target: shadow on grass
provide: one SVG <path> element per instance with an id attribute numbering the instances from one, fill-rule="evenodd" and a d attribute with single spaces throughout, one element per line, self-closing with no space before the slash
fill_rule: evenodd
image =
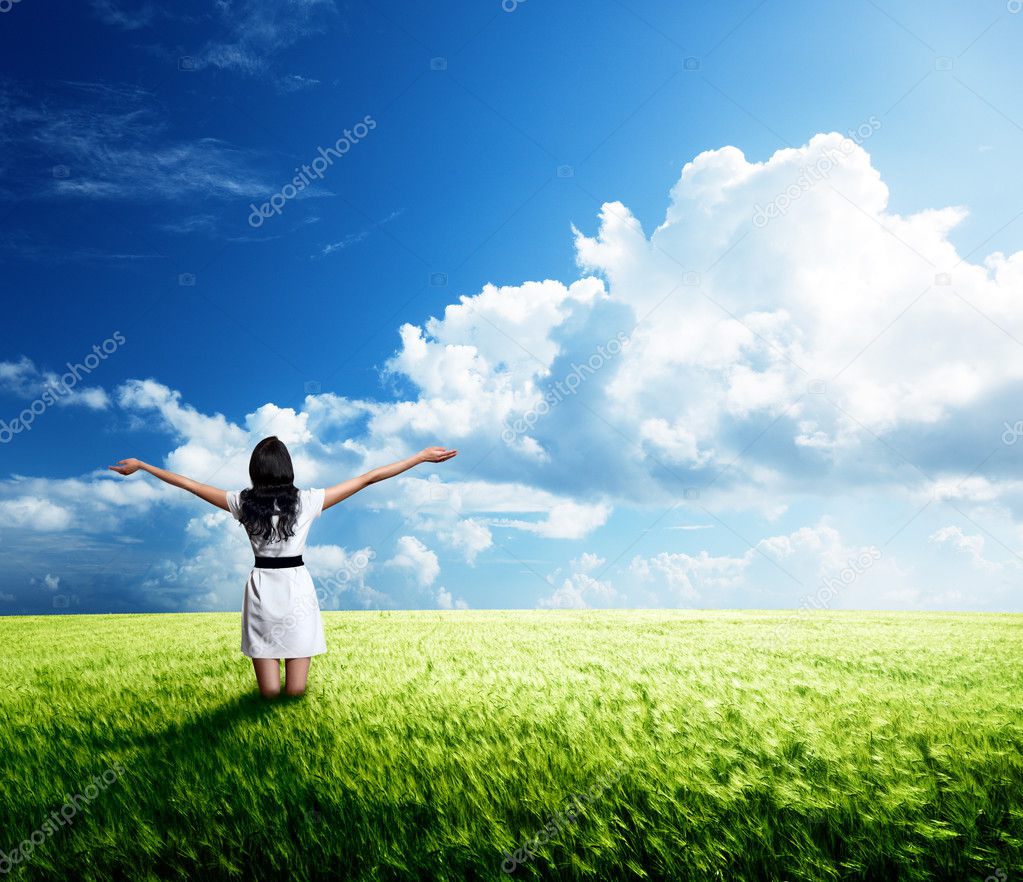
<path id="1" fill-rule="evenodd" d="M 107 878 L 127 878 L 144 868 L 159 878 L 275 878 L 306 879 L 337 878 L 337 867 L 343 867 L 347 878 L 407 879 L 444 877 L 453 862 L 461 864 L 460 879 L 479 879 L 477 850 L 440 846 L 436 838 L 445 821 L 429 801 L 356 784 L 337 767 L 358 762 L 353 755 L 337 756 L 314 747 L 309 724 L 310 695 L 265 699 L 254 689 L 209 707 L 197 706 L 179 719 L 143 720 L 152 730 L 135 734 L 121 729 L 82 739 L 94 762 L 117 757 L 127 771 L 122 782 L 78 834 L 72 850 L 58 858 L 54 870 L 70 870 L 74 860 L 87 860 Z M 114 849 L 100 843 L 116 830 L 121 841 Z"/>

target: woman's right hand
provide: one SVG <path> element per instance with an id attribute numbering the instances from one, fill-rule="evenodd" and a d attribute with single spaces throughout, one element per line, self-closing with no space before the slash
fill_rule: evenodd
<path id="1" fill-rule="evenodd" d="M 457 454 L 457 450 L 453 449 L 447 449 L 442 446 L 432 446 L 424 449 L 420 452 L 419 457 L 422 462 L 443 462 L 453 457 Z"/>

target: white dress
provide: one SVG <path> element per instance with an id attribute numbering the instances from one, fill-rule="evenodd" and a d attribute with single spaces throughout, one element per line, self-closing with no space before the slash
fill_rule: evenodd
<path id="1" fill-rule="evenodd" d="M 246 583 L 243 602 L 241 650 L 246 656 L 257 658 L 298 658 L 322 654 L 327 651 L 317 597 L 311 577 L 306 566 L 275 569 L 253 568 Z M 271 542 L 249 537 L 254 556 L 285 557 L 301 555 L 313 520 L 322 512 L 325 489 L 306 489 L 299 492 L 299 507 L 294 535 L 286 541 Z M 231 514 L 238 520 L 240 514 L 240 491 L 227 491 L 227 499 Z"/>

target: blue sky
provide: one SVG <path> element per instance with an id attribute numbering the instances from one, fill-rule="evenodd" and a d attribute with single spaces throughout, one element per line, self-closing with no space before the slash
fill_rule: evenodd
<path id="1" fill-rule="evenodd" d="M 6 322 L 0 361 L 0 417 L 8 427 L 65 372 L 106 341 L 109 352 L 17 434 L 0 432 L 0 613 L 238 609 L 249 553 L 238 525 L 142 475 L 125 481 L 101 469 L 130 455 L 233 489 L 244 485 L 248 449 L 269 432 L 293 446 L 302 485 L 324 486 L 437 442 L 460 449 L 457 459 L 366 490 L 313 526 L 309 561 L 331 607 L 733 606 L 1019 610 L 1023 496 L 1018 478 L 1023 280 L 1023 183 L 1017 170 L 1023 118 L 1018 96 L 1021 15 L 1011 3 L 722 3 L 695 9 L 667 3 L 546 4 L 538 0 L 457 5 L 232 2 L 157 4 L 98 0 L 61 11 L 23 0 L 1 14 L 0 248 Z M 298 193 L 284 187 L 341 139 L 345 149 Z M 280 210 L 253 224 L 253 208 L 274 200 Z"/>

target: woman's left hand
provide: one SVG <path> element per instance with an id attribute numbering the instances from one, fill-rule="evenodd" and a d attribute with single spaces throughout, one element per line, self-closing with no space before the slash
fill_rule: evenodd
<path id="1" fill-rule="evenodd" d="M 108 468 L 122 475 L 130 475 L 136 472 L 142 468 L 144 464 L 140 460 L 133 458 L 122 460 L 115 466 L 109 466 Z"/>

